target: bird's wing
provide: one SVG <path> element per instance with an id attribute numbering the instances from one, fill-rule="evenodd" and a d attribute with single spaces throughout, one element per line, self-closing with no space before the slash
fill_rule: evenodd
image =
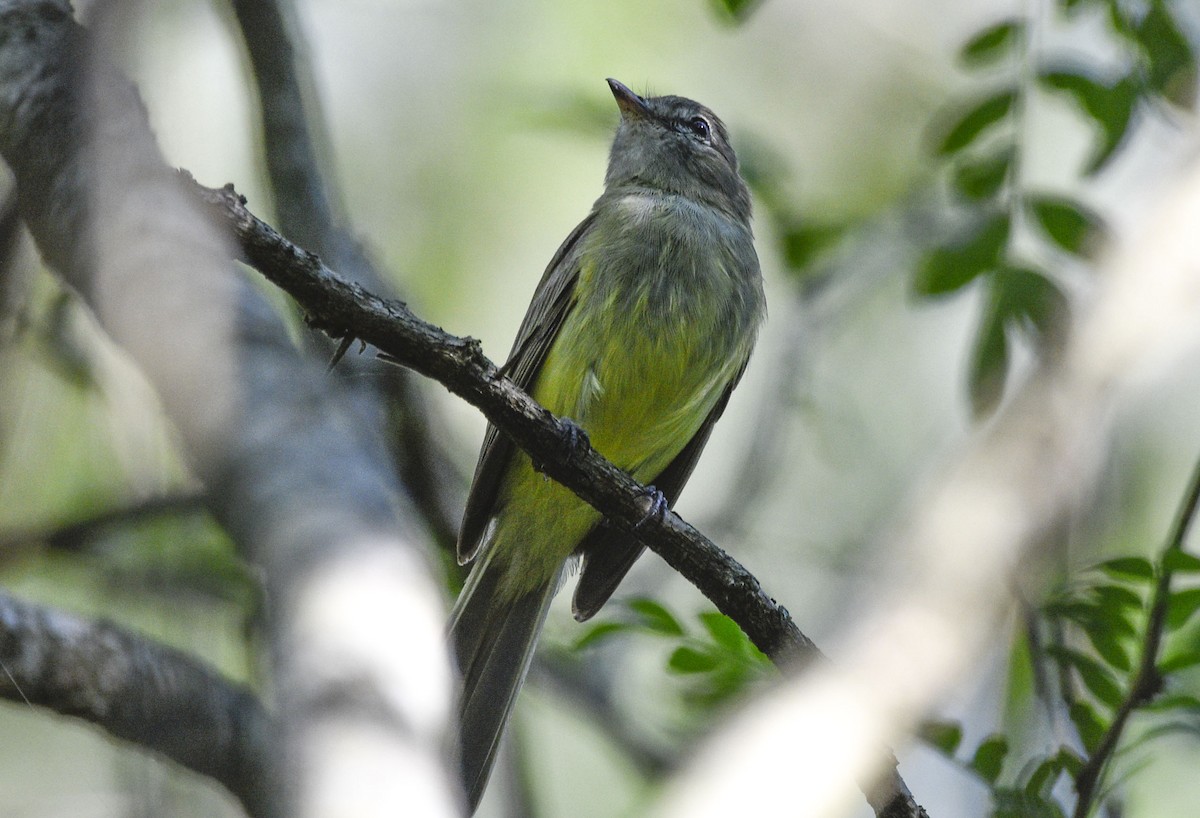
<path id="1" fill-rule="evenodd" d="M 575 290 L 580 270 L 579 248 L 582 239 L 596 222 L 594 210 L 563 242 L 546 268 L 518 332 L 508 359 L 503 368 L 516 385 L 528 392 L 532 388 L 561 325 L 575 303 Z M 499 485 L 515 451 L 514 443 L 489 423 L 483 442 L 461 524 L 457 552 L 460 565 L 469 562 L 478 551 L 493 509 Z"/>
<path id="2" fill-rule="evenodd" d="M 583 566 L 573 599 L 573 614 L 578 621 L 584 621 L 592 617 L 606 602 L 644 549 L 643 545 L 631 534 L 602 521 L 581 542 L 576 553 L 583 555 Z M 733 390 L 741 379 L 746 367 L 744 362 L 693 437 L 673 460 L 652 482 L 672 507 L 692 472 L 716 422 L 723 413 Z"/>

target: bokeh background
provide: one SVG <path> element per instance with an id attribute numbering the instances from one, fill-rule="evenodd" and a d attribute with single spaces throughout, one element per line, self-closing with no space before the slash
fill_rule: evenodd
<path id="1" fill-rule="evenodd" d="M 1047 4 L 934 0 L 762 1 L 738 24 L 706 0 L 502 0 L 298 0 L 295 9 L 325 130 L 324 148 L 355 231 L 417 313 L 457 334 L 477 336 L 492 359 L 503 359 L 537 279 L 554 250 L 599 195 L 615 112 L 604 78 L 614 76 L 639 91 L 694 96 L 721 114 L 747 167 L 768 180 L 773 201 L 758 200 L 757 231 L 771 314 L 750 369 L 678 508 L 756 574 L 819 645 L 835 637 L 867 596 L 889 582 L 877 550 L 878 535 L 974 424 L 966 395 L 966 367 L 981 296 L 972 289 L 935 301 L 913 297 L 911 281 L 922 250 L 946 228 L 931 135 L 954 102 L 989 78 L 965 71 L 955 55 L 972 33 L 1007 14 L 1024 13 L 1041 22 L 1038 46 L 1108 56 L 1103 24 L 1066 26 Z M 148 387 L 78 305 L 43 272 L 17 281 L 0 322 L 0 582 L 24 598 L 111 618 L 201 655 L 234 677 L 256 680 L 253 576 L 239 569 L 221 532 L 186 499 L 197 492 Z M 636 816 L 655 792 L 644 763 L 671 763 L 723 710 L 688 704 L 689 679 L 663 671 L 671 645 L 634 633 L 590 648 L 581 666 L 596 678 L 620 727 L 596 722 L 554 668 L 535 670 L 516 717 L 517 749 L 498 775 L 498 789 L 523 790 L 533 815 Z M 260 215 L 271 217 L 248 71 L 230 12 L 219 2 L 125 3 L 116 59 L 137 81 L 167 159 L 212 187 L 233 181 Z M 219 789 L 115 743 L 88 727 L 9 703 L 0 709 L 0 817 L 237 815 L 237 806 Z M 1148 377 L 1118 404 L 1115 445 L 1097 495 L 1080 497 L 1077 519 L 1050 563 L 1068 567 L 1155 545 L 1164 537 L 1200 439 L 1200 367 L 1184 365 L 1165 377 Z M 1151 113 L 1104 174 L 1082 177 L 1094 134 L 1068 104 L 1046 95 L 1025 112 L 1024 184 L 1080 196 L 1119 233 L 1136 225 L 1180 163 L 1196 151 L 1195 122 L 1179 109 Z M 1198 799 L 1196 741 L 1187 736 L 1160 742 L 1128 789 L 1127 816 L 1192 816 Z M 998 631 L 994 648 L 946 698 L 939 716 L 962 720 L 970 746 L 1014 716 L 1006 690 L 1012 634 Z M 989 809 L 983 784 L 918 742 L 900 750 L 901 772 L 931 815 L 983 815 Z M 440 435 L 465 488 L 485 423 L 476 411 L 429 383 Z M 654 596 L 692 627 L 708 603 L 650 554 L 633 571 L 617 597 Z M 182 498 L 173 512 L 101 529 L 78 554 L 53 548 L 44 535 L 64 525 L 163 496 Z M 787 266 L 782 217 L 837 227 L 849 239 L 801 272 Z M 563 655 L 580 635 L 561 596 L 548 626 L 548 651 Z M 1064 286 L 1085 305 L 1090 285 L 1086 271 L 1063 262 Z M 1028 370 L 1033 353 L 1017 348 L 1012 379 Z"/>

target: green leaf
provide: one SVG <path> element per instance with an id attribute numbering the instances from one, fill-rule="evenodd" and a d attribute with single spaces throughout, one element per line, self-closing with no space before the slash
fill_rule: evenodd
<path id="1" fill-rule="evenodd" d="M 990 783 L 995 783 L 1001 773 L 1004 759 L 1008 752 L 1009 748 L 1007 740 L 1003 735 L 993 734 L 985 739 L 977 748 L 969 766 L 985 780 Z"/>
<path id="2" fill-rule="evenodd" d="M 1160 696 L 1143 706 L 1145 710 L 1153 712 L 1165 712 L 1175 710 L 1196 714 L 1200 714 L 1200 698 L 1192 695 L 1180 693 L 1174 693 Z"/>
<path id="3" fill-rule="evenodd" d="M 617 633 L 631 630 L 636 627 L 628 623 L 616 621 L 603 621 L 591 626 L 573 643 L 572 650 L 580 650 L 598 643 Z"/>
<path id="4" fill-rule="evenodd" d="M 1067 747 L 1060 747 L 1058 755 L 1063 767 L 1072 778 L 1077 778 L 1085 765 L 1085 761 L 1073 748 Z"/>
<path id="5" fill-rule="evenodd" d="M 1004 119 L 1010 112 L 1017 98 L 1017 92 L 1011 88 L 998 92 L 980 101 L 972 103 L 966 110 L 956 114 L 951 120 L 951 124 L 942 128 L 944 135 L 938 142 L 934 152 L 938 155 L 948 155 L 956 153 L 971 144 L 990 127 Z"/>
<path id="6" fill-rule="evenodd" d="M 976 224 L 951 242 L 936 248 L 927 255 L 918 269 L 914 282 L 914 289 L 918 295 L 929 296 L 945 294 L 961 288 L 984 272 L 995 269 L 1002 264 L 1002 257 L 1010 231 L 1010 221 L 1007 213 L 997 213 Z"/>
<path id="7" fill-rule="evenodd" d="M 1070 307 L 1067 297 L 1056 283 L 1039 270 L 1027 267 L 1006 266 L 995 273 L 993 281 L 997 312 L 1001 314 L 1007 324 L 1030 335 L 1043 351 L 1057 349 L 1065 339 L 1070 317 Z"/>
<path id="8" fill-rule="evenodd" d="M 1180 30 L 1164 2 L 1152 2 L 1146 14 L 1134 28 L 1136 38 L 1146 55 L 1148 64 L 1146 84 L 1171 103 L 1190 110 L 1195 107 L 1197 74 L 1196 61 L 1188 40 Z"/>
<path id="9" fill-rule="evenodd" d="M 961 48 L 960 57 L 967 65 L 977 66 L 993 63 L 1012 51 L 1014 47 L 1024 35 L 1026 25 L 1022 20 L 1010 19 L 1001 22 L 987 28 L 977 34 Z"/>
<path id="10" fill-rule="evenodd" d="M 1200 573 L 1200 558 L 1194 555 L 1184 551 L 1172 549 L 1167 552 L 1162 562 L 1164 570 L 1175 573 Z"/>
<path id="11" fill-rule="evenodd" d="M 758 651 L 737 624 L 727 616 L 715 611 L 700 613 L 698 618 L 705 629 L 717 644 L 736 656 L 747 656 L 752 655 Z"/>
<path id="12" fill-rule="evenodd" d="M 1102 625 L 1085 629 L 1085 633 L 1096 652 L 1112 667 L 1120 671 L 1127 672 L 1131 671 L 1133 667 L 1133 657 L 1131 652 L 1112 630 Z"/>
<path id="13" fill-rule="evenodd" d="M 1024 792 L 1031 797 L 1047 798 L 1063 770 L 1063 761 L 1057 753 L 1039 762 L 1031 773 L 1024 787 Z"/>
<path id="14" fill-rule="evenodd" d="M 955 169 L 952 178 L 953 188 L 962 196 L 971 201 L 980 201 L 992 198 L 999 192 L 1009 173 L 1016 155 L 1016 147 L 1010 144 L 1003 149 L 982 157 L 965 157 Z"/>
<path id="15" fill-rule="evenodd" d="M 1067 252 L 1083 257 L 1093 257 L 1107 231 L 1102 218 L 1094 211 L 1078 202 L 1066 197 L 1046 195 L 1031 195 L 1023 203 L 1033 219 L 1053 242 Z"/>
<path id="16" fill-rule="evenodd" d="M 1120 706 L 1125 696 L 1110 671 L 1097 661 L 1077 651 L 1058 645 L 1047 647 L 1046 653 L 1060 660 L 1075 669 L 1084 685 L 1099 701 L 1114 709 Z"/>
<path id="17" fill-rule="evenodd" d="M 1078 701 L 1070 705 L 1069 714 L 1078 732 L 1086 750 L 1090 753 L 1095 751 L 1103 737 L 1106 728 L 1105 723 L 1098 715 L 1093 707 L 1084 702 Z"/>
<path id="18" fill-rule="evenodd" d="M 673 672 L 680 674 L 707 673 L 715 669 L 719 664 L 719 660 L 713 654 L 685 645 L 679 647 L 672 653 L 668 663 L 668 668 Z"/>
<path id="19" fill-rule="evenodd" d="M 1064 818 L 1064 814 L 1059 804 L 1021 790 L 1006 787 L 994 789 L 992 793 L 993 807 L 991 818 Z"/>
<path id="20" fill-rule="evenodd" d="M 1138 81 L 1131 73 L 1114 80 L 1104 81 L 1096 79 L 1077 69 L 1046 70 L 1041 73 L 1039 79 L 1046 87 L 1069 94 L 1081 110 L 1099 126 L 1101 133 L 1101 140 L 1085 172 L 1091 174 L 1103 167 L 1113 156 L 1127 134 L 1138 99 Z"/>
<path id="21" fill-rule="evenodd" d="M 1200 650 L 1190 649 L 1167 651 L 1157 666 L 1159 672 L 1164 675 L 1194 667 L 1200 663 Z"/>
<path id="22" fill-rule="evenodd" d="M 803 222 L 789 227 L 783 235 L 783 254 L 786 265 L 792 270 L 802 270 L 807 268 L 825 251 L 835 245 L 844 233 L 846 225 L 818 224 Z"/>
<path id="23" fill-rule="evenodd" d="M 1176 630 L 1182 627 L 1200 608 L 1200 588 L 1191 588 L 1171 593 L 1167 603 L 1167 624 L 1169 629 Z"/>
<path id="24" fill-rule="evenodd" d="M 1155 576 L 1155 568 L 1149 560 L 1139 557 L 1126 557 L 1112 559 L 1099 564 L 1095 567 L 1110 575 L 1120 577 L 1127 577 L 1139 580 L 1152 580 Z"/>
<path id="25" fill-rule="evenodd" d="M 647 598 L 637 598 L 626 601 L 627 606 L 639 616 L 639 625 L 654 633 L 669 636 L 682 636 L 685 632 L 682 626 L 669 610 L 654 600 Z"/>
<path id="26" fill-rule="evenodd" d="M 957 722 L 945 721 L 927 721 L 921 725 L 919 733 L 922 740 L 949 756 L 953 756 L 961 742 L 963 734 L 961 725 Z"/>
<path id="27" fill-rule="evenodd" d="M 1002 399 L 1009 363 L 1008 344 L 1003 313 L 997 306 L 993 297 L 986 307 L 972 349 L 968 373 L 968 390 L 973 417 L 978 420 L 991 414 Z"/>
<path id="28" fill-rule="evenodd" d="M 1144 603 L 1142 596 L 1122 585 L 1103 585 L 1092 588 L 1090 592 L 1096 599 L 1099 605 L 1106 610 L 1126 609 L 1126 611 L 1139 612 L 1143 609 Z"/>

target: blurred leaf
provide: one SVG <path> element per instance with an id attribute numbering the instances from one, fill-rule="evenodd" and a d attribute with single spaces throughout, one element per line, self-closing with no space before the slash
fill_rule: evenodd
<path id="1" fill-rule="evenodd" d="M 682 626 L 677 619 L 669 610 L 659 603 L 649 598 L 635 598 L 626 602 L 627 606 L 638 615 L 641 626 L 652 632 L 668 636 L 682 636 L 685 632 Z"/>
<path id="2" fill-rule="evenodd" d="M 1200 650 L 1189 649 L 1176 652 L 1168 652 L 1157 665 L 1159 672 L 1165 675 L 1194 667 L 1200 663 Z"/>
<path id="3" fill-rule="evenodd" d="M 739 24 L 745 22 L 758 4 L 760 0 L 711 0 L 714 10 L 718 17 Z"/>
<path id="4" fill-rule="evenodd" d="M 1069 70 L 1045 70 L 1040 77 L 1041 82 L 1050 89 L 1062 91 L 1070 95 L 1078 106 L 1100 127 L 1102 138 L 1085 172 L 1089 174 L 1095 173 L 1109 161 L 1126 136 L 1138 98 L 1138 83 L 1132 75 L 1126 75 L 1107 84 L 1075 69 Z"/>
<path id="5" fill-rule="evenodd" d="M 713 654 L 685 645 L 676 649 L 672 654 L 669 660 L 668 667 L 671 671 L 680 674 L 707 673 L 715 669 L 720 662 Z"/>
<path id="6" fill-rule="evenodd" d="M 1101 702 L 1114 709 L 1119 707 L 1124 697 L 1120 687 L 1110 671 L 1097 661 L 1079 652 L 1060 645 L 1053 645 L 1046 649 L 1046 654 L 1058 659 L 1076 670 L 1085 687 Z"/>
<path id="7" fill-rule="evenodd" d="M 945 134 L 940 140 L 935 150 L 936 155 L 948 155 L 958 152 L 972 143 L 991 126 L 1005 118 L 1011 110 L 1017 98 L 1016 91 L 1009 89 L 997 93 L 979 102 L 973 104 L 965 111 L 956 115 L 949 126 L 943 128 Z"/>
<path id="8" fill-rule="evenodd" d="M 1078 755 L 1075 749 L 1068 747 L 1060 747 L 1058 755 L 1063 767 L 1073 778 L 1077 777 L 1086 763 L 1084 759 Z"/>
<path id="9" fill-rule="evenodd" d="M 715 643 L 730 652 L 733 656 L 741 658 L 745 657 L 766 658 L 753 644 L 737 624 L 727 616 L 715 611 L 710 611 L 699 614 L 700 621 Z"/>
<path id="10" fill-rule="evenodd" d="M 1139 557 L 1126 557 L 1112 559 L 1099 564 L 1095 567 L 1110 575 L 1120 577 L 1128 577 L 1140 580 L 1152 580 L 1155 576 L 1155 569 L 1149 560 Z"/>
<path id="11" fill-rule="evenodd" d="M 629 623 L 614 621 L 604 621 L 590 625 L 584 633 L 574 642 L 572 650 L 580 650 L 598 643 L 615 634 L 632 630 L 637 627 Z"/>
<path id="12" fill-rule="evenodd" d="M 1015 146 L 1010 144 L 1003 149 L 982 157 L 964 158 L 954 171 L 951 184 L 959 194 L 968 200 L 977 201 L 985 200 L 995 196 L 1004 184 L 1016 154 Z"/>
<path id="13" fill-rule="evenodd" d="M 1000 22 L 981 31 L 969 40 L 960 50 L 960 57 L 966 64 L 976 66 L 994 62 L 1011 52 L 1025 32 L 1025 22 L 1015 19 L 1011 19 Z"/>
<path id="14" fill-rule="evenodd" d="M 1009 751 L 1008 741 L 1003 735 L 993 734 L 985 739 L 977 748 L 969 766 L 985 780 L 994 784 L 1000 775 L 1005 757 Z"/>
<path id="15" fill-rule="evenodd" d="M 1023 790 L 1008 788 L 997 788 L 992 791 L 993 809 L 990 818 L 1065 818 L 1065 814 L 1058 804 Z"/>
<path id="16" fill-rule="evenodd" d="M 1159 672 L 1165 675 L 1195 666 L 1200 663 L 1200 634 L 1195 629 L 1176 632 L 1168 636 L 1165 646 L 1162 651 L 1162 658 L 1157 665 Z"/>
<path id="17" fill-rule="evenodd" d="M 1200 714 L 1200 699 L 1193 695 L 1180 693 L 1175 693 L 1157 697 L 1150 702 L 1144 705 L 1142 709 L 1153 712 L 1162 712 L 1174 710 L 1189 712 L 1195 714 Z"/>
<path id="18" fill-rule="evenodd" d="M 938 295 L 954 291 L 962 287 L 984 272 L 995 269 L 1002 264 L 1002 257 L 1010 231 L 1010 221 L 1007 213 L 998 213 L 978 223 L 946 245 L 935 248 L 926 256 L 917 272 L 913 287 L 918 295 L 929 296 Z"/>
<path id="19" fill-rule="evenodd" d="M 1143 608 L 1144 603 L 1142 597 L 1128 588 L 1121 585 L 1103 585 L 1092 588 L 1090 592 L 1102 607 L 1109 609 L 1123 608 L 1140 612 Z"/>
<path id="20" fill-rule="evenodd" d="M 1112 630 L 1102 626 L 1085 629 L 1085 633 L 1096 652 L 1112 667 L 1120 671 L 1127 672 L 1131 671 L 1133 667 L 1133 657 L 1131 652 Z"/>
<path id="21" fill-rule="evenodd" d="M 1086 750 L 1090 753 L 1095 751 L 1103 737 L 1106 727 L 1106 723 L 1097 714 L 1093 707 L 1084 702 L 1077 701 L 1071 704 L 1069 711 L 1070 717 L 1078 732 Z"/>
<path id="22" fill-rule="evenodd" d="M 1008 266 L 998 270 L 992 278 L 998 312 L 1008 324 L 1029 334 L 1045 350 L 1057 347 L 1065 338 L 1070 315 L 1069 303 L 1066 296 L 1055 282 L 1040 271 L 1029 267 Z"/>
<path id="23" fill-rule="evenodd" d="M 1171 593 L 1167 604 L 1167 625 L 1169 629 L 1176 630 L 1182 627 L 1200 608 L 1200 588 L 1191 588 Z"/>
<path id="24" fill-rule="evenodd" d="M 1024 786 L 1024 791 L 1027 795 L 1042 798 L 1048 797 L 1056 782 L 1063 770 L 1063 761 L 1059 754 L 1055 754 L 1040 761 L 1031 772 Z"/>
<path id="25" fill-rule="evenodd" d="M 968 390 L 973 418 L 980 419 L 991 414 L 1002 398 L 1007 375 L 1009 358 L 1004 316 L 993 298 L 988 302 L 973 345 L 968 373 Z"/>
<path id="26" fill-rule="evenodd" d="M 1200 573 L 1200 558 L 1194 555 L 1184 551 L 1171 549 L 1167 552 L 1162 562 L 1164 570 L 1176 573 Z"/>
<path id="27" fill-rule="evenodd" d="M 961 726 L 958 722 L 944 721 L 927 721 L 921 725 L 919 733 L 921 739 L 930 745 L 936 748 L 948 756 L 953 756 L 961 742 L 963 735 Z"/>
<path id="28" fill-rule="evenodd" d="M 1025 207 L 1049 238 L 1061 248 L 1073 254 L 1085 257 L 1093 256 L 1107 230 L 1102 218 L 1094 211 L 1078 202 L 1065 197 L 1046 195 L 1031 195 L 1024 200 Z"/>
<path id="29" fill-rule="evenodd" d="M 1195 107 L 1197 75 L 1195 57 L 1187 39 L 1180 30 L 1164 2 L 1151 2 L 1148 11 L 1134 28 L 1135 35 L 1147 58 L 1148 68 L 1146 81 L 1149 87 L 1173 104 L 1190 110 Z"/>
<path id="30" fill-rule="evenodd" d="M 835 245 L 845 232 L 845 225 L 823 224 L 816 224 L 805 221 L 787 229 L 783 236 L 783 254 L 786 265 L 792 270 L 802 270 L 806 268 L 826 250 Z"/>

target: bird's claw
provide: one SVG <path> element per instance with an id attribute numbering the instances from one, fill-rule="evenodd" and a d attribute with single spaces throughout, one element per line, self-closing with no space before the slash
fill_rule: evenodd
<path id="1" fill-rule="evenodd" d="M 567 439 L 568 451 L 572 453 L 584 448 L 590 447 L 590 440 L 588 435 L 583 428 L 570 418 L 566 417 L 561 417 L 560 422 L 564 428 Z"/>
<path id="2" fill-rule="evenodd" d="M 559 417 L 559 422 L 566 440 L 564 448 L 568 456 L 586 449 L 590 446 L 590 439 L 586 432 L 578 423 L 567 417 Z M 532 464 L 535 471 L 544 474 L 546 465 L 544 461 L 533 459 Z"/>
<path id="3" fill-rule="evenodd" d="M 639 530 L 652 520 L 657 519 L 662 519 L 668 509 L 668 502 L 663 493 L 651 484 L 646 490 L 647 510 L 642 518 L 634 527 L 635 531 Z"/>

